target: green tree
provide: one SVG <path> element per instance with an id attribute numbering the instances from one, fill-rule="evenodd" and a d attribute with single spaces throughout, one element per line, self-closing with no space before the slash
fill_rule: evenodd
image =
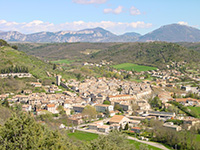
<path id="1" fill-rule="evenodd" d="M 111 105 L 111 102 L 107 100 L 104 100 L 103 104 L 110 105 Z"/>
<path id="2" fill-rule="evenodd" d="M 124 128 L 124 130 L 128 130 L 129 128 L 129 126 L 127 122 Z"/>
<path id="3" fill-rule="evenodd" d="M 123 90 L 121 87 L 116 89 L 118 90 L 117 91 L 121 94 L 121 93 Z"/>
<path id="4" fill-rule="evenodd" d="M 159 100 L 159 96 L 158 98 L 157 96 L 153 98 L 150 102 L 151 107 L 155 108 L 159 108 L 159 110 L 162 106 L 162 103 L 160 99 Z"/>
<path id="5" fill-rule="evenodd" d="M 106 109 L 105 114 L 106 117 L 110 117 L 110 113 L 108 109 Z"/>
<path id="6" fill-rule="evenodd" d="M 63 106 L 59 105 L 57 108 L 57 109 L 59 112 L 59 114 L 64 115 L 65 113 Z"/>
<path id="7" fill-rule="evenodd" d="M 19 48 L 15 45 L 13 45 L 12 48 L 16 50 Z"/>
<path id="8" fill-rule="evenodd" d="M 91 142 L 91 148 L 89 149 L 96 150 L 133 150 L 136 148 L 133 145 L 129 144 L 129 143 L 127 139 L 126 135 L 122 134 L 123 133 L 116 131 L 112 131 L 114 132 L 110 132 L 109 135 L 105 136 L 105 135 L 98 136 L 100 137 L 92 141 Z"/>
<path id="9" fill-rule="evenodd" d="M 41 125 L 35 121 L 32 117 L 27 114 L 23 113 L 18 113 L 20 114 L 15 114 L 6 122 L 4 126 L 0 128 L 0 149 L 5 149 L 14 150 L 18 149 L 20 150 L 31 149 L 29 150 L 46 149 L 68 149 L 69 144 L 71 143 L 68 143 L 67 139 L 62 136 L 59 132 L 55 131 L 51 131 L 46 128 L 46 127 Z"/>
<path id="10" fill-rule="evenodd" d="M 88 117 L 89 120 L 94 119 L 96 118 L 97 114 L 96 109 L 92 106 L 89 105 L 85 106 L 85 107 L 82 113 L 82 114 Z"/>
<path id="11" fill-rule="evenodd" d="M 9 45 L 5 40 L 1 39 L 0 40 L 0 46 L 9 46 Z"/>
<path id="12" fill-rule="evenodd" d="M 53 69 L 54 71 L 57 67 L 57 65 L 55 64 L 53 64 Z"/>
<path id="13" fill-rule="evenodd" d="M 114 106 L 114 110 L 120 110 L 120 108 L 121 108 L 119 104 L 117 104 Z"/>

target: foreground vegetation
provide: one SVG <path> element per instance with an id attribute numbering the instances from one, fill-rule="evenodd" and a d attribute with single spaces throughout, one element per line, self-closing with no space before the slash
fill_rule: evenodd
<path id="1" fill-rule="evenodd" d="M 91 141 L 96 139 L 100 137 L 96 134 L 85 132 L 79 131 L 77 131 L 73 133 L 68 133 L 68 137 L 72 138 L 73 139 L 83 141 Z M 154 147 L 150 145 L 142 144 L 139 142 L 132 140 L 126 140 L 129 142 L 126 144 L 130 144 L 134 147 L 136 148 L 134 149 L 146 149 L 157 150 L 161 150 L 158 148 Z"/>
<path id="2" fill-rule="evenodd" d="M 32 117 L 27 114 L 22 113 L 18 112 L 20 113 L 14 113 L 11 118 L 6 121 L 4 125 L 0 127 L 0 149 L 8 149 L 12 150 L 17 149 L 53 149 L 51 150 L 57 149 L 66 150 L 64 149 L 78 150 L 82 149 L 83 150 L 105 150 L 103 149 L 112 150 L 134 150 L 135 148 L 133 145 L 129 144 L 127 139 L 126 141 L 126 139 L 125 135 L 121 134 L 118 132 L 113 132 L 111 133 L 107 136 L 100 136 L 97 138 L 93 140 L 86 143 L 84 142 L 80 142 L 74 141 L 58 131 L 49 130 L 47 127 L 36 122 Z M 140 149 L 144 146 L 145 150 L 148 149 L 147 147 L 142 145 Z M 80 134 L 79 135 L 79 136 L 75 135 L 80 138 Z M 84 136 L 81 137 L 82 139 Z"/>

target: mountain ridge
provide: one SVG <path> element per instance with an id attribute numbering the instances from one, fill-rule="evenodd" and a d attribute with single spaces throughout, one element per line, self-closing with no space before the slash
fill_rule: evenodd
<path id="1" fill-rule="evenodd" d="M 57 43 L 66 42 L 143 42 L 156 41 L 177 42 L 199 42 L 200 40 L 200 30 L 196 28 L 185 25 L 175 24 L 168 24 L 170 25 L 165 25 L 148 33 L 144 35 L 140 35 L 139 33 L 133 32 L 123 33 L 125 34 L 119 35 L 113 34 L 113 33 L 100 27 L 85 29 L 77 31 L 66 31 L 50 32 L 46 31 L 28 34 L 24 34 L 17 31 L 9 31 L 5 32 L 1 31 L 0 34 L 0 39 L 1 39 L 12 42 L 46 42 L 50 43 L 59 42 Z"/>

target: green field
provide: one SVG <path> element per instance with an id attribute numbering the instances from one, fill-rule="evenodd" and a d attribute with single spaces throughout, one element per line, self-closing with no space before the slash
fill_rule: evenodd
<path id="1" fill-rule="evenodd" d="M 98 135 L 96 134 L 85 132 L 77 131 L 73 133 L 68 133 L 68 136 L 73 139 L 86 141 L 90 141 L 95 139 L 98 138 Z"/>
<path id="2" fill-rule="evenodd" d="M 199 142 L 200 140 L 200 134 L 197 134 L 196 137 L 196 141 Z"/>
<path id="3" fill-rule="evenodd" d="M 62 59 L 63 60 L 52 61 L 50 62 L 57 64 L 69 64 L 73 62 L 74 62 L 74 60 Z"/>
<path id="4" fill-rule="evenodd" d="M 155 70 L 158 68 L 153 67 L 140 65 L 129 63 L 124 63 L 122 64 L 114 65 L 111 67 L 113 67 L 117 69 L 123 69 L 128 71 L 132 71 L 133 70 L 138 72 L 151 70 Z"/>
<path id="5" fill-rule="evenodd" d="M 91 141 L 98 138 L 99 135 L 92 133 L 84 132 L 80 131 L 76 131 L 73 133 L 69 133 L 67 134 L 69 138 L 71 138 L 75 140 L 87 141 Z M 141 143 L 133 140 L 128 140 L 130 144 L 132 144 L 137 148 L 135 149 L 139 149 L 139 147 Z M 154 150 L 161 150 L 158 148 L 154 147 L 150 145 L 148 145 L 148 148 Z"/>
<path id="6" fill-rule="evenodd" d="M 200 116 L 200 107 L 195 107 L 189 106 L 188 108 L 197 114 L 198 114 L 199 118 Z"/>
<path id="7" fill-rule="evenodd" d="M 140 145 L 141 143 L 133 140 L 129 140 L 128 139 L 129 143 L 134 145 L 136 149 L 140 149 Z M 150 145 L 148 145 L 148 148 L 154 150 L 162 150 L 156 147 L 154 147 Z M 144 145 L 146 145 L 145 143 Z"/>

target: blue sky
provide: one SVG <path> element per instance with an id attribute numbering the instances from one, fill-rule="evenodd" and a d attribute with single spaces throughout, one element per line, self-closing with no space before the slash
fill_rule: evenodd
<path id="1" fill-rule="evenodd" d="M 51 31 L 55 32 L 57 31 L 64 30 L 68 31 L 70 30 L 74 31 L 87 28 L 102 27 L 114 33 L 118 34 L 122 34 L 126 32 L 136 32 L 144 34 L 162 26 L 167 24 L 178 23 L 195 27 L 199 28 L 200 22 L 199 18 L 200 12 L 199 8 L 200 4 L 200 0 L 56 0 L 0 0 L 0 30 L 5 31 L 15 30 L 24 33 L 30 33 L 44 31 Z"/>

